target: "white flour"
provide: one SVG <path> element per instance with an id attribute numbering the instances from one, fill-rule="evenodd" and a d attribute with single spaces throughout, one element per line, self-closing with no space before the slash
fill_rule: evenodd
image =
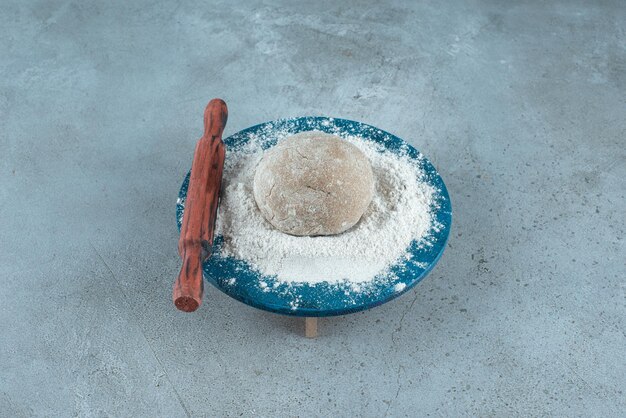
<path id="1" fill-rule="evenodd" d="M 344 233 L 332 236 L 300 237 L 285 234 L 273 228 L 263 217 L 257 207 L 253 196 L 252 183 L 256 167 L 262 155 L 261 141 L 253 139 L 242 147 L 234 149 L 228 148 L 223 178 L 222 193 L 216 229 L 217 234 L 224 236 L 222 251 L 224 256 L 233 256 L 244 260 L 264 275 L 275 276 L 278 281 L 318 283 L 324 281 L 331 283 L 346 281 L 354 284 L 368 282 L 385 273 L 389 267 L 402 257 L 410 258 L 407 249 L 413 240 L 421 241 L 428 235 L 433 226 L 432 214 L 435 190 L 429 185 L 421 181 L 423 174 L 417 161 L 388 151 L 378 144 L 357 137 L 343 137 L 362 150 L 371 162 L 376 184 L 375 194 L 369 207 L 357 225 Z"/>

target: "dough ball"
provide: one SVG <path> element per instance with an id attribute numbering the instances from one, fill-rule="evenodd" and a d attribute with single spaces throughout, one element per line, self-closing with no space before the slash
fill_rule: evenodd
<path id="1" fill-rule="evenodd" d="M 265 219 L 280 231 L 294 235 L 327 235 L 338 234 L 354 226 L 359 220 L 371 202 L 374 190 L 374 178 L 369 160 L 358 148 L 337 136 L 315 131 L 308 131 L 286 138 L 265 152 L 256 170 L 253 185 L 254 198 Z"/>

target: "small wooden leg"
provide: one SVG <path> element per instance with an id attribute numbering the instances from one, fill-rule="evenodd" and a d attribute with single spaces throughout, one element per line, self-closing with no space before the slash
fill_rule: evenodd
<path id="1" fill-rule="evenodd" d="M 305 317 L 305 336 L 308 338 L 316 338 L 318 334 L 318 318 L 316 317 Z"/>

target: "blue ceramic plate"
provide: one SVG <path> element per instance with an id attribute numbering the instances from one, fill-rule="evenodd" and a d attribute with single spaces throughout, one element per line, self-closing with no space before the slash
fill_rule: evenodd
<path id="1" fill-rule="evenodd" d="M 303 117 L 269 122 L 251 127 L 226 138 L 227 156 L 230 149 L 235 149 L 253 138 L 267 138 L 263 144 L 264 149 L 274 146 L 278 138 L 271 132 L 295 134 L 304 131 L 317 130 L 342 136 L 351 135 L 382 144 L 386 152 L 402 154 L 418 161 L 425 173 L 425 180 L 437 190 L 433 229 L 428 236 L 419 242 L 414 241 L 408 250 L 413 256 L 408 260 L 402 259 L 387 272 L 370 283 L 362 284 L 356 289 L 348 283 L 332 284 L 325 282 L 317 284 L 294 283 L 288 284 L 260 274 L 249 266 L 244 260 L 221 256 L 223 237 L 216 235 L 211 257 L 203 264 L 204 276 L 209 282 L 228 295 L 242 302 L 257 308 L 286 315 L 314 317 L 341 315 L 368 309 L 386 302 L 407 291 L 423 279 L 439 260 L 445 248 L 451 225 L 451 204 L 445 184 L 431 163 L 414 148 L 396 136 L 369 125 L 349 120 L 323 117 Z M 182 183 L 176 210 L 177 222 L 180 231 L 189 179 L 189 172 Z"/>

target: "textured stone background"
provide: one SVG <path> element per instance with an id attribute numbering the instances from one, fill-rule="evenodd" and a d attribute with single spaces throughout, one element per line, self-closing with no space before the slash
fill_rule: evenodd
<path id="1" fill-rule="evenodd" d="M 209 2 L 134 1 L 130 2 L 3 1 L 0 15 L 0 416 L 409 416 L 622 415 L 626 409 L 626 275 L 624 239 L 626 198 L 626 7 L 622 1 L 500 1 L 436 2 L 321 1 Z M 345 317 L 323 319 L 318 340 L 303 339 L 300 321 L 251 309 L 209 287 L 203 308 L 191 316 L 173 310 L 170 287 L 179 267 L 174 209 L 177 192 L 202 129 L 202 111 L 209 98 L 222 96 L 231 108 L 227 134 L 266 120 L 311 114 L 343 117 L 367 122 L 405 138 L 432 159 L 449 187 L 454 207 L 454 223 L 448 250 L 432 275 L 406 295 L 377 309 Z"/>

